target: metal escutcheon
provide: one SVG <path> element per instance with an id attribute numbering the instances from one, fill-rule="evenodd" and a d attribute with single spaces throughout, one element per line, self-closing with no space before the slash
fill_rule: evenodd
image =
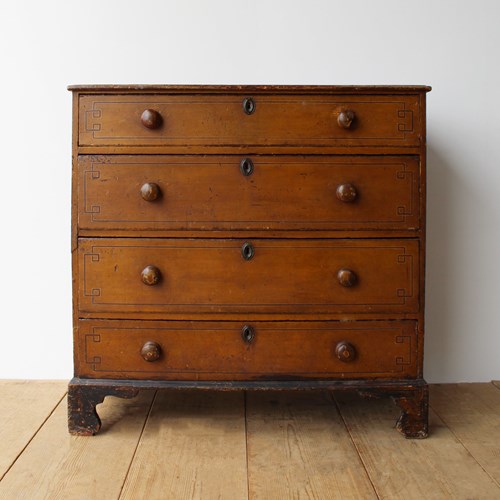
<path id="1" fill-rule="evenodd" d="M 245 158 L 241 160 L 240 165 L 240 169 L 241 173 L 245 176 L 249 176 L 253 173 L 254 169 L 254 165 L 252 160 L 249 158 Z"/>
<path id="2" fill-rule="evenodd" d="M 255 332 L 253 328 L 249 325 L 244 325 L 242 329 L 241 334 L 242 338 L 245 343 L 250 344 L 253 340 L 255 336 Z"/>
<path id="3" fill-rule="evenodd" d="M 255 251 L 253 245 L 249 242 L 245 242 L 242 246 L 241 251 L 242 257 L 247 261 L 252 259 L 255 253 Z"/>
<path id="4" fill-rule="evenodd" d="M 245 113 L 245 114 L 250 115 L 255 111 L 256 105 L 254 99 L 250 97 L 248 97 L 243 99 L 243 109 Z"/>

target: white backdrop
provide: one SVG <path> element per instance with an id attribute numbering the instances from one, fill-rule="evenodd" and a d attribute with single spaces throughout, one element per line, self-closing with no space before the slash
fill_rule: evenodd
<path id="1" fill-rule="evenodd" d="M 496 0 L 397 0 L 317 1 L 159 0 L 11 1 L 1 1 L 0 16 L 2 117 L 0 121 L 1 153 L 1 273 L 0 378 L 68 378 L 72 375 L 70 240 L 71 101 L 65 85 L 83 83 L 378 84 L 431 84 L 434 89 L 428 96 L 428 229 L 426 379 L 435 382 L 500 380 L 500 265 L 500 122 L 498 118 L 500 77 L 498 49 L 500 45 L 500 3 Z"/>

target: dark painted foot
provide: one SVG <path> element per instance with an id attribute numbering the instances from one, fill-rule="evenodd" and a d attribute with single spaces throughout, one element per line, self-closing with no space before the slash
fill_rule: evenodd
<path id="1" fill-rule="evenodd" d="M 82 385 L 78 383 L 70 382 L 68 389 L 68 427 L 70 434 L 84 436 L 89 436 L 94 435 L 101 429 L 101 421 L 96 410 L 96 406 L 104 401 L 105 396 L 115 396 L 123 398 L 132 398 L 138 394 L 138 389 L 127 387 L 119 388 L 94 385 L 88 384 Z"/>
<path id="2" fill-rule="evenodd" d="M 420 439 L 428 437 L 428 386 L 426 385 L 419 388 L 409 391 L 394 398 L 395 402 L 401 407 L 402 411 L 401 415 L 395 427 L 407 438 L 418 438 Z"/>

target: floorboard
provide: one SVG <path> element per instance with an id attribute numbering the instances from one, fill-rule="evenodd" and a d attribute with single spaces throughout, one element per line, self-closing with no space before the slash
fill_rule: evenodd
<path id="1" fill-rule="evenodd" d="M 430 389 L 432 407 L 452 432 L 468 450 L 479 464 L 494 480 L 500 487 L 500 391 L 492 384 L 481 384 L 459 384 L 433 385 Z"/>
<path id="2" fill-rule="evenodd" d="M 339 393 L 333 399 L 327 392 L 266 392 L 157 391 L 143 391 L 134 399 L 107 398 L 98 408 L 103 424 L 101 432 L 95 437 L 72 437 L 67 433 L 66 382 L 32 382 L 0 381 L 0 396 L 2 400 L 0 436 L 0 464 L 5 472 L 0 484 L 0 500 L 77 499 L 95 500 L 140 499 L 227 499 L 231 500 L 332 499 L 500 499 L 500 382 L 485 384 L 451 384 L 431 386 L 430 437 L 425 440 L 407 440 L 394 429 L 400 409 L 388 399 L 365 400 L 355 394 Z"/>
<path id="3" fill-rule="evenodd" d="M 140 499 L 144 498 L 177 500 L 186 499 L 215 499 L 242 500 L 248 498 L 244 405 L 243 392 L 165 391 L 158 393 L 122 492 L 121 499 Z"/>
<path id="4" fill-rule="evenodd" d="M 430 410 L 430 435 L 428 439 L 420 440 L 407 440 L 393 428 L 400 410 L 389 399 L 365 400 L 355 394 L 338 394 L 334 396 L 338 402 L 344 420 L 377 492 L 380 498 L 403 499 L 494 499 L 500 498 L 500 490 L 497 485 L 434 412 Z"/>
<path id="5" fill-rule="evenodd" d="M 0 454 L 0 480 L 12 465 L 64 396 L 68 385 L 66 381 L 0 381 L 0 441 L 2 450 Z"/>
<path id="6" fill-rule="evenodd" d="M 150 391 L 144 391 L 136 398 L 129 400 L 106 398 L 104 403 L 99 406 L 99 413 L 104 422 L 100 433 L 93 437 L 80 437 L 70 436 L 67 429 L 67 409 L 66 398 L 62 401 L 0 483 L 0 499 L 10 500 L 27 499 L 33 500 L 44 499 L 50 500 L 61 499 L 116 499 L 119 495 L 144 426 L 154 393 Z"/>
<path id="7" fill-rule="evenodd" d="M 284 392 L 269 393 L 267 392 L 247 393 L 247 422 L 249 495 L 252 500 L 285 499 L 365 499 L 376 498 L 375 492 L 329 393 L 305 392 L 292 393 Z"/>

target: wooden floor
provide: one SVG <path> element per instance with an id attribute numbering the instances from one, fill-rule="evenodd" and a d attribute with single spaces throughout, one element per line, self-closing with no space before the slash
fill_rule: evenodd
<path id="1" fill-rule="evenodd" d="M 430 436 L 427 440 L 406 440 L 393 428 L 399 411 L 390 400 L 365 400 L 355 394 L 242 392 L 225 393 L 205 392 L 143 392 L 133 400 L 109 398 L 98 408 L 104 424 L 101 433 L 94 437 L 72 437 L 66 431 L 66 382 L 5 381 L 0 383 L 1 410 L 0 447 L 0 499 L 204 499 L 369 499 L 373 498 L 416 499 L 500 499 L 500 383 L 480 384 L 433 385 L 431 389 Z"/>

